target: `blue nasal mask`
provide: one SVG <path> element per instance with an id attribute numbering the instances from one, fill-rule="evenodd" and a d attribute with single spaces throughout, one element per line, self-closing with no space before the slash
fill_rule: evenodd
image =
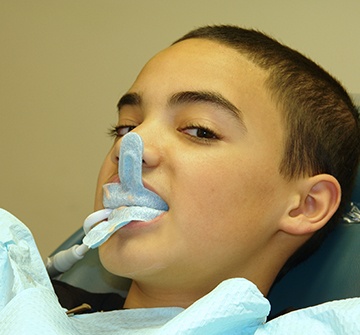
<path id="1" fill-rule="evenodd" d="M 132 221 L 150 221 L 164 212 L 168 210 L 168 206 L 163 199 L 153 192 L 145 188 L 142 182 L 143 141 L 139 135 L 135 133 L 128 133 L 122 138 L 122 142 L 120 148 L 120 156 L 118 170 L 120 179 L 120 183 L 111 183 L 103 185 L 103 204 L 105 208 L 103 211 L 104 215 L 109 217 L 107 221 L 103 221 L 90 230 L 84 238 L 83 243 L 91 248 L 96 248 L 107 240 L 116 231 Z"/>
<path id="2" fill-rule="evenodd" d="M 115 183 L 105 184 L 103 187 L 103 204 L 105 208 L 115 209 L 121 206 L 138 206 L 156 209 L 159 210 L 167 210 L 168 208 L 167 204 L 156 194 L 147 189 L 143 186 L 142 179 L 143 144 L 141 137 L 135 133 L 128 133 L 123 137 L 120 149 L 120 156 L 118 170 L 121 183 Z"/>

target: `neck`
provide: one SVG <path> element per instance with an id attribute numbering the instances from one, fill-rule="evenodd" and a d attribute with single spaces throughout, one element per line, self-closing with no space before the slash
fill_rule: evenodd
<path id="1" fill-rule="evenodd" d="M 144 308 L 167 307 L 178 307 L 187 308 L 197 300 L 199 299 L 208 292 L 204 292 L 200 293 L 196 291 L 194 292 L 186 292 L 186 290 L 176 289 L 164 290 L 164 288 L 159 289 L 146 286 L 142 285 L 135 281 L 133 281 L 130 288 L 129 292 L 124 305 L 124 308 Z"/>

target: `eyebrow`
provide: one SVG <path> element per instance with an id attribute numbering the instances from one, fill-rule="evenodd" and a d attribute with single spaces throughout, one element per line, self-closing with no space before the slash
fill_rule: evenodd
<path id="1" fill-rule="evenodd" d="M 136 93 L 125 93 L 120 99 L 117 105 L 118 110 L 120 111 L 121 108 L 126 105 L 139 106 L 141 105 L 142 99 L 140 95 Z"/>
<path id="2" fill-rule="evenodd" d="M 170 97 L 167 103 L 169 106 L 173 106 L 185 104 L 198 103 L 209 103 L 219 107 L 240 121 L 242 125 L 246 128 L 243 119 L 243 115 L 241 111 L 232 103 L 218 92 L 208 91 L 182 91 L 174 94 Z M 141 106 L 142 102 L 142 98 L 140 94 L 136 93 L 127 93 L 121 97 L 117 105 L 119 112 L 122 107 L 126 105 L 137 106 Z"/>
<path id="3" fill-rule="evenodd" d="M 210 91 L 185 91 L 176 93 L 170 98 L 168 102 L 170 106 L 174 105 L 178 105 L 190 103 L 209 103 L 224 109 L 237 118 L 242 120 L 242 112 L 233 104 L 219 93 Z"/>

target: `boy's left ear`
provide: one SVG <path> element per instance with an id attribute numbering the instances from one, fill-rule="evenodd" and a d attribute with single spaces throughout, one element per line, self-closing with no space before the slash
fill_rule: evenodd
<path id="1" fill-rule="evenodd" d="M 289 206 L 287 212 L 281 221 L 280 228 L 283 231 L 293 235 L 305 235 L 313 233 L 323 227 L 330 219 L 339 207 L 341 196 L 341 188 L 336 178 L 327 174 L 320 174 L 312 177 L 304 178 L 298 181 L 298 189 Z"/>

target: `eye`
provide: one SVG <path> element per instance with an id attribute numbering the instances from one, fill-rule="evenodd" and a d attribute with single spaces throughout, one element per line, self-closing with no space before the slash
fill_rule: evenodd
<path id="1" fill-rule="evenodd" d="M 214 131 L 206 127 L 198 125 L 191 125 L 184 128 L 180 129 L 180 131 L 186 134 L 199 141 L 213 141 L 221 139 L 221 136 L 219 135 Z"/>
<path id="2" fill-rule="evenodd" d="M 137 127 L 133 125 L 119 125 L 117 126 L 113 126 L 109 129 L 108 134 L 113 138 L 118 138 L 122 137 Z"/>

